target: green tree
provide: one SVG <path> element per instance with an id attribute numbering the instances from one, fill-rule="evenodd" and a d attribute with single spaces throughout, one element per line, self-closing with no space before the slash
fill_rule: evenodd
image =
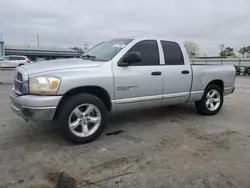
<path id="1" fill-rule="evenodd" d="M 80 47 L 73 47 L 70 49 L 72 49 L 80 53 L 83 53 L 84 52 L 82 48 Z"/>
<path id="2" fill-rule="evenodd" d="M 244 55 L 248 53 L 248 47 L 242 47 L 238 52 L 243 55 L 241 56 L 244 58 L 246 56 Z M 249 47 L 250 47 L 250 46 L 249 45 Z M 250 51 L 250 48 L 249 49 Z"/>
<path id="3" fill-rule="evenodd" d="M 219 55 L 222 57 L 227 57 L 225 50 L 221 51 Z"/>
<path id="4" fill-rule="evenodd" d="M 225 48 L 225 50 L 222 50 L 219 55 L 222 57 L 227 57 L 234 56 L 235 55 L 234 50 L 234 49 L 230 47 L 226 47 L 228 48 Z"/>
<path id="5" fill-rule="evenodd" d="M 246 53 L 249 58 L 250 54 L 250 46 L 246 47 L 247 51 L 246 49 L 247 52 Z"/>
<path id="6" fill-rule="evenodd" d="M 234 49 L 229 47 L 228 47 L 225 49 L 226 51 L 227 56 L 233 56 L 234 54 Z"/>

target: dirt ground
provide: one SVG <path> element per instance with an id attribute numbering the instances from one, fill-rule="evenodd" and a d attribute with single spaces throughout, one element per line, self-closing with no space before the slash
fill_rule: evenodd
<path id="1" fill-rule="evenodd" d="M 59 128 L 55 124 L 43 122 L 26 122 L 13 114 L 10 109 L 8 95 L 11 85 L 0 85 L 0 188 L 74 188 L 78 187 L 101 188 L 109 187 L 120 188 L 130 187 L 141 188 L 231 188 L 250 188 L 250 77 L 239 76 L 237 80 L 235 93 L 225 98 L 224 106 L 220 113 L 212 117 L 207 117 L 197 114 L 193 104 L 188 104 L 162 108 L 124 113 L 110 118 L 109 123 L 105 131 L 99 139 L 91 143 L 83 145 L 72 145 L 61 137 Z"/>

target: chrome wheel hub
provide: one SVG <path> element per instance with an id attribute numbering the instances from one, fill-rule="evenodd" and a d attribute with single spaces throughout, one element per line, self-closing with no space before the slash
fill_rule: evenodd
<path id="1" fill-rule="evenodd" d="M 75 135 L 79 137 L 87 137 L 91 135 L 96 132 L 96 131 L 99 127 L 101 123 L 101 115 L 100 111 L 95 105 L 86 103 L 78 106 L 71 112 L 68 123 L 70 131 Z"/>
<path id="2" fill-rule="evenodd" d="M 206 96 L 206 106 L 210 111 L 214 111 L 217 110 L 220 105 L 221 101 L 221 97 L 219 92 L 216 90 L 212 90 L 208 92 Z"/>

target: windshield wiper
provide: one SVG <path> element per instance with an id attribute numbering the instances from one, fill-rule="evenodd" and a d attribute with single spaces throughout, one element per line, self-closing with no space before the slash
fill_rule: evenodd
<path id="1" fill-rule="evenodd" d="M 96 59 L 96 56 L 88 55 L 83 55 L 82 58 L 95 59 Z"/>

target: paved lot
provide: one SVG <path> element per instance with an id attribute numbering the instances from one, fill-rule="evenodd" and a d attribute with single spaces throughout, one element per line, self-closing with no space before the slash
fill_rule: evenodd
<path id="1" fill-rule="evenodd" d="M 211 117 L 206 117 L 198 115 L 195 110 L 193 104 L 126 113 L 111 118 L 108 126 L 104 133 L 97 141 L 84 145 L 73 145 L 64 140 L 60 135 L 59 128 L 54 124 L 42 122 L 37 123 L 31 122 L 27 123 L 13 114 L 9 108 L 8 93 L 11 87 L 10 85 L 0 85 L 0 188 L 11 187 L 31 188 L 78 187 L 109 187 L 164 188 L 168 187 L 207 188 L 246 188 L 250 187 L 250 85 L 250 77 L 237 77 L 237 90 L 233 95 L 226 97 L 224 107 L 218 115 Z M 105 134 L 122 129 L 120 134 L 109 136 Z"/>
<path id="2" fill-rule="evenodd" d="M 0 66 L 0 84 L 10 84 L 12 82 L 13 78 L 13 70 L 15 69 L 11 68 L 1 68 Z"/>

